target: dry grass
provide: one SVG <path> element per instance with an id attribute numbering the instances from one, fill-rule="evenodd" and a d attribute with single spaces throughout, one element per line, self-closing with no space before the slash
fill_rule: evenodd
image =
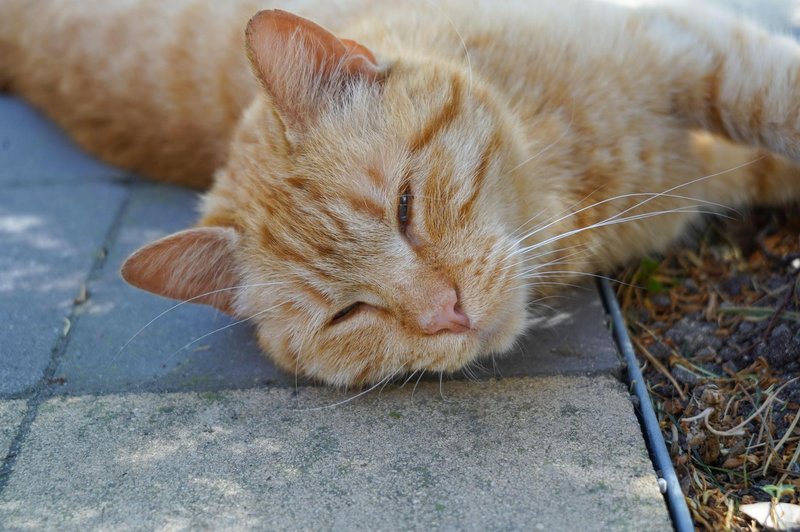
<path id="1" fill-rule="evenodd" d="M 658 261 L 646 260 L 622 273 L 618 295 L 655 405 L 660 424 L 697 527 L 709 530 L 757 530 L 758 525 L 739 511 L 740 504 L 772 500 L 800 504 L 800 304 L 800 213 L 795 210 L 757 212 L 747 221 L 711 227 L 696 246 L 680 249 Z"/>

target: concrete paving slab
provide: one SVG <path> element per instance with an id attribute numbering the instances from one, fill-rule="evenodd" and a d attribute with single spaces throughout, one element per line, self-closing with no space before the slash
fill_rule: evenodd
<path id="1" fill-rule="evenodd" d="M 67 380 L 56 391 L 67 393 L 104 393 L 137 390 L 211 390 L 267 384 L 285 377 L 261 355 L 251 332 L 246 324 L 221 331 L 181 350 L 188 343 L 210 332 L 231 324 L 232 320 L 209 307 L 194 305 L 185 305 L 166 315 L 144 331 L 123 352 L 118 351 L 141 327 L 176 303 L 129 287 L 118 273 L 124 259 L 138 247 L 167 234 L 191 226 L 195 220 L 196 192 L 164 185 L 139 184 L 132 187 L 132 197 L 121 219 L 116 245 L 112 246 L 103 269 L 89 287 L 90 299 L 76 311 L 79 319 L 72 333 L 67 350 L 56 370 L 56 375 Z"/>
<path id="2" fill-rule="evenodd" d="M 134 289 L 123 282 L 118 273 L 123 260 L 138 247 L 164 235 L 190 226 L 195 220 L 196 193 L 175 187 L 142 184 L 134 186 L 131 200 L 121 220 L 117 242 L 110 250 L 103 271 L 89 286 L 90 299 L 78 310 L 79 320 L 71 335 L 69 346 L 55 374 L 67 380 L 58 391 L 71 394 L 134 391 L 175 391 L 243 388 L 266 384 L 295 386 L 295 377 L 281 372 L 260 353 L 248 324 L 223 329 L 235 321 L 210 308 L 187 304 L 162 317 L 140 334 L 119 354 L 120 349 L 143 326 L 176 303 Z M 480 377 L 561 374 L 619 374 L 621 367 L 611 335 L 604 325 L 604 313 L 597 292 L 591 287 L 566 296 L 557 310 L 538 319 L 531 332 L 512 355 L 485 362 L 486 371 L 476 371 Z"/>
<path id="3" fill-rule="evenodd" d="M 23 400 L 8 400 L 6 401 L 0 401 L 0 463 L 2 463 L 6 456 L 13 440 L 16 436 L 18 430 L 27 409 L 27 403 Z"/>
<path id="4" fill-rule="evenodd" d="M 441 398 L 438 383 L 422 383 L 413 395 L 410 387 L 378 391 L 332 408 L 321 408 L 349 397 L 325 388 L 267 389 L 217 393 L 117 395 L 54 398 L 42 404 L 0 500 L 0 521 L 9 529 L 280 529 L 649 530 L 672 530 L 624 385 L 609 377 L 551 377 L 470 383 L 445 382 Z"/>
<path id="5" fill-rule="evenodd" d="M 34 183 L 84 183 L 89 180 L 101 179 L 107 182 L 111 178 L 120 179 L 127 175 L 126 171 L 101 163 L 78 148 L 58 127 L 20 99 L 7 95 L 0 95 L 0 185 L 28 185 Z"/>
<path id="6" fill-rule="evenodd" d="M 66 327 L 64 320 L 71 312 L 73 303 L 94 263 L 127 192 L 122 186 L 98 183 L 91 186 L 66 185 L 16 188 L 0 188 L 0 268 L 0 357 L 0 397 L 21 393 L 40 379 L 51 358 L 51 351 Z"/>

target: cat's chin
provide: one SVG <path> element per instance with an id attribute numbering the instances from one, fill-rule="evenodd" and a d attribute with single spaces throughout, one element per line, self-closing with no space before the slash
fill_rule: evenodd
<path id="1" fill-rule="evenodd" d="M 480 332 L 481 346 L 482 344 L 481 356 L 485 356 L 497 354 L 503 354 L 511 350 L 514 346 L 518 338 L 525 333 L 527 326 L 526 312 L 522 311 L 512 315 L 504 316 L 503 319 L 499 319 L 492 325 Z"/>

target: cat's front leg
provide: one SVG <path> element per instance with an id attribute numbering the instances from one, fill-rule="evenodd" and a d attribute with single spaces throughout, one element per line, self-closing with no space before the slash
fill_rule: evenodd
<path id="1" fill-rule="evenodd" d="M 662 63 L 671 109 L 688 127 L 702 128 L 737 143 L 765 148 L 800 162 L 800 45 L 791 38 L 772 35 L 752 23 L 717 10 L 688 5 L 684 7 L 656 8 L 641 11 L 641 15 L 647 20 L 650 34 L 667 61 Z"/>

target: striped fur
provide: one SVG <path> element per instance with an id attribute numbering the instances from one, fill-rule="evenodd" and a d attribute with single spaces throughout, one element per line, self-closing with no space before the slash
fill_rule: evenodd
<path id="1" fill-rule="evenodd" d="M 301 34 L 252 25 L 246 41 L 247 20 L 267 3 L 259 1 L 157 0 L 86 0 L 76 5 L 54 0 L 5 0 L 0 45 L 14 61 L 0 57 L 0 81 L 48 113 L 93 154 L 157 179 L 206 188 L 198 230 L 143 249 L 127 264 L 127 279 L 154 292 L 186 298 L 239 283 L 245 287 L 200 300 L 255 322 L 260 345 L 284 368 L 337 385 L 365 384 L 412 371 L 453 371 L 488 353 L 506 351 L 526 326 L 530 301 L 585 272 L 605 271 L 644 253 L 662 250 L 699 217 L 696 213 L 755 202 L 778 203 L 800 198 L 800 115 L 800 46 L 721 12 L 686 4 L 633 10 L 586 0 L 430 1 L 295 1 L 282 5 L 360 43 L 324 40 L 327 57 Z M 419 325 L 452 286 L 473 326 L 468 333 L 426 334 Z M 413 195 L 408 228 L 398 221 L 399 196 Z M 364 57 L 373 74 L 362 76 L 346 54 Z M 362 302 L 346 320 L 334 320 L 338 310 Z"/>

